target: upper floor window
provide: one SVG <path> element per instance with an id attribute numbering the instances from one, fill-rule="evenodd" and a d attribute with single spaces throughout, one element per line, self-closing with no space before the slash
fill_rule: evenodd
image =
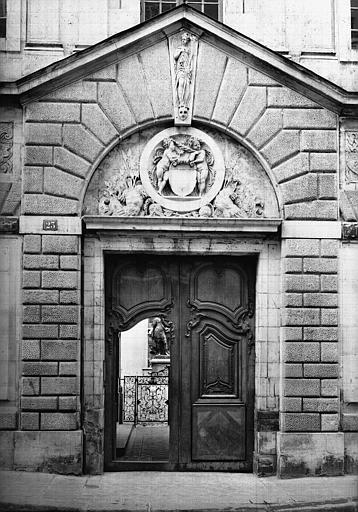
<path id="1" fill-rule="evenodd" d="M 143 20 L 147 20 L 155 16 L 165 12 L 183 3 L 183 0 L 142 0 L 142 8 Z M 222 0 L 189 0 L 186 4 L 202 12 L 215 19 L 220 19 L 220 5 Z"/>
<path id="2" fill-rule="evenodd" d="M 358 50 L 358 0 L 351 0 L 351 44 L 352 48 L 357 48 Z"/>
<path id="3" fill-rule="evenodd" d="M 6 19 L 7 15 L 6 10 L 6 0 L 0 0 L 0 38 L 6 38 Z"/>

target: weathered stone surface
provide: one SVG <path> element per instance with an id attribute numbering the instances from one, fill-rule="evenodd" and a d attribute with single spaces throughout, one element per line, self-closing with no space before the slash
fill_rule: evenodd
<path id="1" fill-rule="evenodd" d="M 303 305 L 303 297 L 301 293 L 285 293 L 283 298 L 285 307 L 302 307 Z"/>
<path id="2" fill-rule="evenodd" d="M 37 412 L 23 412 L 25 413 L 21 413 L 21 429 L 27 431 L 35 430 L 39 430 L 40 426 L 40 414 Z"/>
<path id="3" fill-rule="evenodd" d="M 266 107 L 266 92 L 264 88 L 250 86 L 245 92 L 239 105 L 234 115 L 230 124 L 230 128 L 242 135 L 246 134 L 264 111 Z"/>
<path id="4" fill-rule="evenodd" d="M 57 410 L 57 397 L 43 397 L 35 396 L 33 397 L 23 397 L 21 401 L 21 406 L 23 410 Z"/>
<path id="5" fill-rule="evenodd" d="M 52 101 L 54 100 L 78 102 L 85 102 L 96 101 L 96 97 L 97 93 L 96 84 L 92 82 L 86 81 L 79 81 L 56 90 L 47 95 L 43 100 L 48 100 Z"/>
<path id="6" fill-rule="evenodd" d="M 343 474 L 344 450 L 344 433 L 312 433 L 308 434 L 300 433 L 278 433 L 278 472 L 280 477 L 287 478 L 309 476 L 331 476 Z"/>
<path id="7" fill-rule="evenodd" d="M 23 325 L 23 337 L 32 339 L 45 338 L 57 338 L 58 334 L 58 328 L 56 325 L 34 324 L 35 325 L 28 324 Z"/>
<path id="8" fill-rule="evenodd" d="M 54 165 L 59 168 L 69 172 L 77 176 L 82 177 L 86 177 L 90 167 L 89 163 L 80 157 L 71 152 L 64 148 L 60 147 L 54 147 Z"/>
<path id="9" fill-rule="evenodd" d="M 320 247 L 319 240 L 311 239 L 288 239 L 285 244 L 285 252 L 286 256 L 319 256 Z"/>
<path id="10" fill-rule="evenodd" d="M 22 380 L 22 395 L 26 396 L 30 396 L 39 395 L 40 389 L 40 381 L 39 377 L 35 377 L 33 376 L 31 377 L 23 377 Z"/>
<path id="11" fill-rule="evenodd" d="M 337 273 L 338 269 L 338 263 L 336 258 L 304 258 L 303 265 L 304 272 L 307 273 Z"/>
<path id="12" fill-rule="evenodd" d="M 309 275 L 289 274 L 285 276 L 285 287 L 286 291 L 295 292 L 319 291 L 320 287 L 320 279 L 318 275 L 307 276 Z"/>
<path id="13" fill-rule="evenodd" d="M 63 136 L 64 146 L 79 156 L 90 162 L 94 161 L 104 148 L 103 144 L 81 125 L 65 125 L 63 129 Z"/>
<path id="14" fill-rule="evenodd" d="M 308 173 L 310 169 L 309 166 L 309 155 L 304 153 L 299 153 L 275 168 L 274 170 L 274 174 L 279 184 L 280 183 Z"/>
<path id="15" fill-rule="evenodd" d="M 258 449 L 259 453 L 268 455 L 272 455 L 276 454 L 276 433 L 274 432 L 258 432 L 257 435 Z"/>
<path id="16" fill-rule="evenodd" d="M 59 410 L 74 411 L 76 411 L 78 407 L 78 401 L 79 403 L 78 397 L 74 396 L 67 396 L 63 397 L 59 397 Z"/>
<path id="17" fill-rule="evenodd" d="M 110 121 L 97 104 L 83 104 L 82 107 L 82 123 L 93 132 L 100 141 L 105 145 L 109 144 L 117 135 L 118 137 L 118 132 Z"/>
<path id="18" fill-rule="evenodd" d="M 321 343 L 321 361 L 324 362 L 338 362 L 338 345 L 336 342 L 330 343 L 325 342 Z"/>
<path id="19" fill-rule="evenodd" d="M 42 360 L 64 360 L 66 361 L 77 360 L 79 351 L 78 344 L 76 341 L 62 341 L 42 340 L 41 345 L 41 354 Z"/>
<path id="20" fill-rule="evenodd" d="M 313 364 L 307 363 L 309 364 L 304 364 L 304 376 L 309 378 L 313 377 L 318 378 L 329 378 L 338 377 L 339 369 L 337 364 L 331 364 L 325 363 Z"/>
<path id="21" fill-rule="evenodd" d="M 38 271 L 24 271 L 23 274 L 23 288 L 36 288 L 40 287 L 41 283 L 41 273 Z"/>
<path id="22" fill-rule="evenodd" d="M 140 57 L 146 79 L 147 90 L 155 113 L 155 117 L 160 118 L 171 116 L 173 111 L 173 105 L 169 58 L 167 46 L 160 43 L 145 49 L 140 53 Z"/>
<path id="23" fill-rule="evenodd" d="M 43 254 L 77 254 L 78 250 L 78 237 L 74 235 L 44 235 L 42 239 Z"/>
<path id="24" fill-rule="evenodd" d="M 358 432 L 350 433 L 346 432 L 344 436 L 344 441 L 345 463 L 345 474 L 358 474 Z"/>
<path id="25" fill-rule="evenodd" d="M 79 261 L 78 256 L 64 255 L 66 256 L 60 256 L 60 268 L 66 270 L 66 269 L 71 270 L 77 270 L 79 267 Z"/>
<path id="26" fill-rule="evenodd" d="M 97 81 L 106 80 L 115 80 L 117 75 L 116 64 L 112 64 L 114 65 L 108 66 L 108 65 L 104 68 L 86 77 L 85 76 L 85 80 L 93 80 Z"/>
<path id="27" fill-rule="evenodd" d="M 321 275 L 321 291 L 333 292 L 337 292 L 338 290 L 338 279 L 336 275 Z"/>
<path id="28" fill-rule="evenodd" d="M 313 307 L 338 307 L 338 293 L 304 293 L 303 298 L 304 306 Z"/>
<path id="29" fill-rule="evenodd" d="M 226 62 L 226 58 L 225 54 L 213 46 L 204 43 L 199 45 L 197 68 L 194 109 L 194 116 L 207 119 L 211 118 L 225 69 Z M 208 62 L 215 62 L 215 66 L 208 66 Z"/>
<path id="30" fill-rule="evenodd" d="M 266 86 L 279 86 L 279 84 L 274 80 L 268 76 L 254 69 L 250 68 L 248 68 L 249 74 L 249 84 L 251 85 Z"/>
<path id="31" fill-rule="evenodd" d="M 22 359 L 25 360 L 36 360 L 40 359 L 40 344 L 39 340 L 23 340 L 22 345 Z"/>
<path id="32" fill-rule="evenodd" d="M 98 84 L 98 100 L 102 109 L 120 133 L 125 130 L 128 129 L 135 124 L 135 120 L 125 100 L 122 92 L 116 83 L 107 83 L 103 82 Z"/>
<path id="33" fill-rule="evenodd" d="M 75 376 L 79 374 L 79 364 L 76 362 L 60 362 L 59 367 L 59 375 L 62 376 Z"/>
<path id="34" fill-rule="evenodd" d="M 42 362 L 36 361 L 38 362 L 24 362 L 23 364 L 22 371 L 23 375 L 44 376 L 57 375 L 58 371 L 58 363 L 54 362 Z"/>
<path id="35" fill-rule="evenodd" d="M 34 305 L 25 305 L 23 308 L 23 322 L 26 323 L 33 323 L 40 322 L 40 306 Z"/>
<path id="36" fill-rule="evenodd" d="M 283 397 L 282 400 L 282 412 L 298 412 L 302 411 L 302 398 L 296 397 Z"/>
<path id="37" fill-rule="evenodd" d="M 337 379 L 322 379 L 321 382 L 321 396 L 330 397 L 334 396 L 335 398 L 338 394 L 338 384 Z"/>
<path id="38" fill-rule="evenodd" d="M 310 167 L 312 172 L 318 171 L 323 172 L 329 172 L 336 171 L 338 167 L 337 154 L 335 153 L 310 153 Z"/>
<path id="39" fill-rule="evenodd" d="M 308 175 L 301 176 L 281 184 L 280 188 L 283 198 L 283 202 L 288 203 L 302 201 L 307 201 L 315 199 L 318 197 L 318 179 L 317 175 L 313 174 L 306 174 Z"/>
<path id="40" fill-rule="evenodd" d="M 337 398 L 303 398 L 303 411 L 326 412 L 337 412 L 339 407 L 339 402 Z"/>
<path id="41" fill-rule="evenodd" d="M 78 427 L 78 417 L 77 413 L 72 413 L 68 412 L 64 413 L 55 413 L 41 413 L 41 430 L 76 430 Z"/>
<path id="42" fill-rule="evenodd" d="M 246 88 L 247 82 L 247 68 L 243 64 L 236 60 L 229 58 L 225 71 L 220 89 L 217 98 L 212 117 L 212 119 L 227 125 L 230 121 L 238 104 L 237 102 L 228 101 L 228 98 L 232 98 L 236 97 L 240 100 L 242 97 Z"/>
<path id="43" fill-rule="evenodd" d="M 69 198 L 78 199 L 81 193 L 83 183 L 82 179 L 62 171 L 54 167 L 46 167 L 44 170 L 44 192 L 46 193 Z"/>
<path id="44" fill-rule="evenodd" d="M 337 134 L 335 130 L 303 130 L 301 133 L 301 147 L 302 151 L 311 151 L 334 152 L 337 150 Z"/>
<path id="45" fill-rule="evenodd" d="M 342 416 L 342 426 L 343 430 L 348 431 L 354 431 L 358 432 L 358 414 L 356 413 L 343 413 Z"/>
<path id="46" fill-rule="evenodd" d="M 320 415 L 316 413 L 281 413 L 281 427 L 283 431 L 297 431 L 295 432 L 304 431 L 320 431 Z"/>
<path id="47" fill-rule="evenodd" d="M 324 109 L 294 109 L 285 109 L 283 116 L 283 120 L 284 128 L 290 129 L 299 128 L 318 128 L 325 129 L 330 128 L 335 129 L 337 124 L 337 115 Z"/>
<path id="48" fill-rule="evenodd" d="M 283 373 L 285 378 L 295 378 L 302 377 L 303 375 L 303 369 L 302 364 L 284 364 Z"/>
<path id="49" fill-rule="evenodd" d="M 282 111 L 277 109 L 267 109 L 250 131 L 246 138 L 253 144 L 258 148 L 262 147 L 276 134 L 282 129 Z"/>
<path id="50" fill-rule="evenodd" d="M 312 379 L 295 379 L 285 379 L 284 384 L 284 392 L 285 396 L 320 396 L 320 381 L 318 378 Z"/>
<path id="51" fill-rule="evenodd" d="M 59 290 L 23 290 L 23 304 L 57 304 L 59 301 Z"/>
<path id="52" fill-rule="evenodd" d="M 24 253 L 40 253 L 41 251 L 41 236 L 39 235 L 25 235 L 23 241 L 24 239 Z"/>
<path id="53" fill-rule="evenodd" d="M 286 308 L 283 313 L 283 324 L 286 325 L 320 325 L 320 313 L 318 309 L 314 308 Z"/>
<path id="54" fill-rule="evenodd" d="M 63 304 L 79 304 L 80 302 L 79 292 L 77 291 L 65 290 L 61 290 L 60 293 L 60 303 Z"/>
<path id="55" fill-rule="evenodd" d="M 312 343 L 306 342 L 302 343 L 296 342 L 286 342 L 284 346 L 284 360 L 287 362 L 305 362 L 309 361 L 314 362 L 320 362 L 320 343 Z"/>
<path id="56" fill-rule="evenodd" d="M 76 271 L 42 271 L 42 286 L 45 288 L 66 288 L 73 289 L 77 288 L 78 282 L 78 276 Z"/>
<path id="57" fill-rule="evenodd" d="M 60 337 L 64 339 L 77 339 L 79 336 L 79 330 L 78 325 L 61 325 L 60 328 Z"/>
<path id="58" fill-rule="evenodd" d="M 282 327 L 282 336 L 285 341 L 302 341 L 303 337 L 303 328 L 301 327 Z"/>
<path id="59" fill-rule="evenodd" d="M 333 432 L 334 431 L 338 431 L 339 427 L 339 415 L 337 414 L 322 414 L 321 417 L 321 430 L 324 431 L 329 431 Z"/>
<path id="60" fill-rule="evenodd" d="M 337 185 L 336 175 L 330 174 L 321 174 L 318 178 L 318 197 L 321 199 L 336 199 L 338 194 Z"/>
<path id="61" fill-rule="evenodd" d="M 25 160 L 27 165 L 31 166 L 52 165 L 52 148 L 47 146 L 27 146 L 26 151 Z"/>
<path id="62" fill-rule="evenodd" d="M 82 470 L 82 431 L 63 432 L 59 431 L 57 432 L 16 432 L 15 437 L 15 447 L 14 468 L 17 470 L 52 472 L 64 474 L 81 474 Z"/>
<path id="63" fill-rule="evenodd" d="M 284 208 L 285 214 L 285 218 L 288 220 L 302 219 L 303 220 L 336 220 L 338 217 L 337 203 L 335 201 L 325 200 L 317 200 L 319 201 L 305 202 L 295 204 L 285 205 Z"/>
<path id="64" fill-rule="evenodd" d="M 2 411 L 0 411 L 0 430 L 12 430 L 17 428 L 17 412 L 15 411 L 8 412 Z"/>
<path id="65" fill-rule="evenodd" d="M 268 96 L 268 107 L 304 107 L 313 108 L 317 106 L 315 103 L 296 92 L 287 88 L 281 87 L 270 87 L 267 92 Z"/>
<path id="66" fill-rule="evenodd" d="M 338 310 L 336 309 L 325 309 L 327 310 L 322 310 L 321 315 L 321 324 L 324 325 L 334 326 L 338 325 Z"/>
<path id="67" fill-rule="evenodd" d="M 75 377 L 41 377 L 41 391 L 43 395 L 75 395 L 79 393 L 79 379 Z"/>
<path id="68" fill-rule="evenodd" d="M 23 261 L 25 269 L 57 269 L 59 266 L 59 257 L 55 255 L 24 255 Z"/>
<path id="69" fill-rule="evenodd" d="M 78 319 L 78 306 L 60 305 L 53 306 L 51 305 L 44 305 L 41 312 L 42 322 L 47 323 L 75 323 Z"/>
<path id="70" fill-rule="evenodd" d="M 25 139 L 28 144 L 36 144 L 57 145 L 61 145 L 62 141 L 62 124 L 40 123 L 25 123 Z"/>
<path id="71" fill-rule="evenodd" d="M 336 257 L 338 254 L 339 246 L 339 242 L 336 240 L 321 240 L 321 256 L 324 257 Z"/>
<path id="72" fill-rule="evenodd" d="M 43 192 L 43 169 L 40 167 L 32 167 L 26 166 L 28 167 L 24 167 L 23 176 L 23 192 L 36 193 L 36 192 L 41 193 Z"/>
<path id="73" fill-rule="evenodd" d="M 34 103 L 30 103 L 26 108 L 26 117 L 28 121 L 50 121 L 58 122 L 59 119 L 63 122 L 80 122 L 80 103 L 58 103 L 36 102 Z"/>
<path id="74" fill-rule="evenodd" d="M 73 215 L 77 213 L 78 207 L 78 202 L 74 200 L 60 197 L 56 197 L 43 194 L 25 194 L 24 199 L 24 213 L 27 214 L 50 215 Z"/>

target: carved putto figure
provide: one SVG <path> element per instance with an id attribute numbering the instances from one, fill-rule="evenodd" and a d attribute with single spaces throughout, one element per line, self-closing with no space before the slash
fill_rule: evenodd
<path id="1" fill-rule="evenodd" d="M 179 118 L 184 122 L 188 116 L 191 93 L 191 86 L 193 71 L 193 60 L 194 54 L 193 47 L 193 43 L 197 39 L 185 31 L 181 37 L 181 44 L 174 52 L 175 85 L 178 111 Z"/>

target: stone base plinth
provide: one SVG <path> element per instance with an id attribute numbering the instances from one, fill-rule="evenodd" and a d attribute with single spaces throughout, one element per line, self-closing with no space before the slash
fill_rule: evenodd
<path id="1" fill-rule="evenodd" d="M 160 355 L 156 357 L 152 359 L 151 359 L 150 363 L 151 363 L 152 372 L 160 372 L 164 370 L 170 366 L 170 357 L 164 356 L 160 356 Z"/>

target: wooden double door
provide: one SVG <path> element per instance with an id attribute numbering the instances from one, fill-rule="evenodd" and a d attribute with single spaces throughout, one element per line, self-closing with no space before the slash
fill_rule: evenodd
<path id="1" fill-rule="evenodd" d="M 119 376 L 117 350 L 118 336 L 141 320 L 159 316 L 166 328 L 171 360 L 169 383 L 169 414 L 170 436 L 169 461 L 164 465 L 148 464 L 147 469 L 234 471 L 251 471 L 253 454 L 254 383 L 254 295 L 256 262 L 254 257 L 184 256 L 154 256 L 148 255 L 108 255 L 105 262 L 106 302 L 106 328 L 105 467 L 111 470 L 124 469 L 115 457 L 115 425 L 118 404 L 117 385 Z"/>

